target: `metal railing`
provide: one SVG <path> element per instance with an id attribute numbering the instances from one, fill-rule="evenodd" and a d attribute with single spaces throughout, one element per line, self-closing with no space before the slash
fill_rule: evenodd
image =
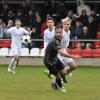
<path id="1" fill-rule="evenodd" d="M 73 41 L 82 42 L 80 41 L 85 42 L 87 41 L 88 42 L 93 42 L 100 41 L 100 39 L 71 39 L 70 42 Z M 32 41 L 43 42 L 45 40 L 43 39 L 32 39 Z M 12 40 L 10 39 L 0 39 L 0 41 L 7 40 Z"/>

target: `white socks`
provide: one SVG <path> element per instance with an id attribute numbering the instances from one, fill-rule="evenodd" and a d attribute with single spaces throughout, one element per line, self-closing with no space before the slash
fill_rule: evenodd
<path id="1" fill-rule="evenodd" d="M 17 61 L 17 59 L 16 61 L 13 57 L 10 64 L 9 63 L 9 68 L 12 68 L 10 69 L 15 70 L 16 69 Z"/>
<path id="2" fill-rule="evenodd" d="M 14 59 L 13 57 L 10 64 L 9 63 L 9 68 L 11 68 L 12 67 L 15 60 Z"/>

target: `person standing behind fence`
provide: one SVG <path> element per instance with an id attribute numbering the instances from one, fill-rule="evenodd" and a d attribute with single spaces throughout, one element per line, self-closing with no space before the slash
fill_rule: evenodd
<path id="1" fill-rule="evenodd" d="M 11 49 L 13 53 L 13 57 L 10 63 L 8 68 L 8 72 L 16 73 L 15 72 L 15 70 L 17 65 L 19 61 L 19 57 L 21 53 L 22 41 L 21 40 L 23 35 L 25 34 L 29 34 L 29 32 L 23 28 L 21 27 L 21 23 L 19 19 L 16 19 L 15 22 L 15 26 L 8 29 L 7 32 L 8 33 L 12 34 L 11 35 L 12 42 L 11 43 Z"/>

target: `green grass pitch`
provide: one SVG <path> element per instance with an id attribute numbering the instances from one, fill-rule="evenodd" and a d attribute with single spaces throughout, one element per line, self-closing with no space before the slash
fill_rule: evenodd
<path id="1" fill-rule="evenodd" d="M 67 93 L 61 93 L 60 91 L 54 90 L 52 89 L 50 85 L 51 81 L 43 72 L 45 68 L 44 66 L 19 66 L 18 65 L 16 74 L 12 74 L 7 72 L 7 65 L 0 65 L 0 100 L 100 100 L 100 67 L 79 67 L 73 72 L 73 76 L 70 78 L 68 78 L 69 82 L 68 84 L 65 84 L 66 90 L 67 88 Z"/>

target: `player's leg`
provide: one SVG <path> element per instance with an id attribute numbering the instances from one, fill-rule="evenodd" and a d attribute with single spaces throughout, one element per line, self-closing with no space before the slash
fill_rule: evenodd
<path id="1" fill-rule="evenodd" d="M 13 58 L 12 58 L 8 68 L 8 72 L 11 72 L 12 70 L 13 65 L 15 60 L 14 57 L 16 50 L 17 49 L 13 47 L 12 49 L 11 47 L 11 51 L 13 54 Z"/>
<path id="2" fill-rule="evenodd" d="M 60 71 L 61 74 L 66 75 L 67 73 L 67 75 L 73 71 L 74 69 L 75 71 L 76 66 L 75 62 L 73 61 L 75 60 L 71 61 L 71 62 L 67 64 L 70 66 L 69 69 L 65 70 L 67 69 L 65 68 Z"/>
<path id="3" fill-rule="evenodd" d="M 14 58 L 15 60 L 13 66 L 12 71 L 14 74 L 16 70 L 16 66 L 17 66 L 19 62 L 19 58 L 21 54 L 21 48 L 17 48 L 15 51 L 15 55 Z"/>
<path id="4" fill-rule="evenodd" d="M 51 75 L 48 69 L 45 69 L 44 72 L 51 80 L 52 78 L 53 80 L 54 76 L 52 73 Z"/>
<path id="5" fill-rule="evenodd" d="M 17 55 L 13 57 L 10 63 L 8 68 L 8 72 L 11 72 L 15 73 L 16 66 L 19 58 Z"/>
<path id="6" fill-rule="evenodd" d="M 51 75 L 48 69 L 45 69 L 44 72 L 49 78 L 54 80 L 54 75 L 52 73 Z M 62 82 L 67 83 L 68 83 L 67 79 L 66 79 L 65 75 L 61 75 L 62 81 Z M 62 61 L 63 57 L 59 56 L 59 58 L 63 63 L 63 59 Z"/>
<path id="7" fill-rule="evenodd" d="M 73 64 L 70 63 L 73 63 L 73 59 L 72 58 L 68 58 L 64 57 L 63 61 L 64 65 L 68 65 L 64 68 L 67 70 L 69 70 L 71 66 L 72 67 L 73 65 L 73 67 L 77 65 Z M 69 75 L 70 78 L 72 75 L 71 71 L 68 75 Z"/>
<path id="8" fill-rule="evenodd" d="M 14 56 L 11 60 L 11 61 L 8 67 L 8 72 L 11 72 L 14 61 Z"/>
<path id="9" fill-rule="evenodd" d="M 65 76 L 65 75 L 60 73 L 61 70 L 65 68 L 64 64 L 58 59 L 56 64 L 55 65 L 55 69 L 56 81 L 55 81 L 59 87 L 61 91 L 62 92 L 66 92 L 66 90 L 63 85 L 61 79 L 62 79 L 62 75 Z"/>
<path id="10" fill-rule="evenodd" d="M 12 73 L 15 73 L 16 69 L 17 63 L 19 60 L 19 56 L 17 55 L 15 56 L 14 57 L 14 62 L 12 68 Z"/>
<path id="11" fill-rule="evenodd" d="M 15 48 L 12 48 L 13 55 L 14 55 L 12 59 L 10 65 L 9 63 L 8 71 L 13 72 L 11 73 L 15 73 L 16 66 L 18 61 L 19 61 L 19 49 L 14 47 Z"/>
<path id="12" fill-rule="evenodd" d="M 69 67 L 68 71 L 67 69 L 68 73 L 70 73 L 74 70 L 76 69 L 76 64 L 73 59 L 69 64 L 68 62 Z"/>
<path id="13" fill-rule="evenodd" d="M 57 74 L 53 76 L 55 76 L 55 79 L 53 80 L 51 85 L 53 89 L 58 90 L 60 88 L 62 88 L 61 77 L 60 73 Z"/>
<path id="14" fill-rule="evenodd" d="M 64 62 L 65 57 L 58 55 L 58 57 L 63 64 L 66 65 L 67 64 L 65 60 Z M 67 78 L 66 79 L 65 75 L 61 75 L 62 79 L 62 82 L 67 83 L 68 83 Z M 67 67 L 66 66 L 66 68 L 67 68 Z"/>

